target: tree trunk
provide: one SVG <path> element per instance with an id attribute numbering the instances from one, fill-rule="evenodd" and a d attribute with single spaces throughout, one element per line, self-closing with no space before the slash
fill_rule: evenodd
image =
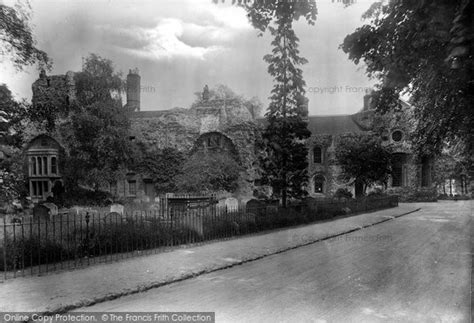
<path id="1" fill-rule="evenodd" d="M 282 191 L 282 204 L 283 208 L 286 208 L 287 206 L 287 193 L 286 186 Z"/>

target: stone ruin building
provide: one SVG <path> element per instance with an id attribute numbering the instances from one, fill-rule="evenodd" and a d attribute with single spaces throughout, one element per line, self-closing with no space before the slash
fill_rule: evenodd
<path id="1" fill-rule="evenodd" d="M 231 100 L 213 100 L 209 98 L 207 86 L 204 88 L 201 103 L 188 109 L 180 108 L 153 111 L 142 109 L 140 101 L 140 76 L 137 70 L 131 70 L 127 76 L 126 105 L 133 110 L 131 123 L 133 136 L 138 140 L 156 148 L 174 147 L 188 154 L 203 151 L 217 149 L 226 153 L 237 160 L 245 170 L 241 172 L 241 179 L 237 195 L 252 198 L 252 193 L 259 183 L 258 175 L 255 170 L 257 160 L 255 148 L 255 142 L 265 123 L 264 119 L 257 116 L 246 107 Z M 307 189 L 310 196 L 314 197 L 331 196 L 338 188 L 345 187 L 357 194 L 361 188 L 342 179 L 340 167 L 335 158 L 335 147 L 343 134 L 354 133 L 363 133 L 372 130 L 375 113 L 371 106 L 370 94 L 366 94 L 360 112 L 350 115 L 308 116 L 307 121 L 311 136 L 308 140 L 309 182 Z M 388 184 L 388 192 L 404 196 L 420 188 L 432 189 L 432 158 L 415 156 L 408 140 L 410 129 L 409 117 L 411 108 L 408 104 L 401 102 L 403 110 L 386 118 L 382 137 L 383 143 L 393 145 L 395 149 L 393 175 Z M 39 79 L 33 83 L 33 106 L 50 102 L 69 102 L 75 98 L 74 74 L 70 71 L 65 75 L 55 75 L 49 76 L 42 72 Z M 121 180 L 107 188 L 112 194 L 133 199 L 153 199 L 156 195 L 154 184 L 147 175 L 130 173 L 125 180 Z M 36 201 L 44 199 L 51 194 L 54 183 L 61 179 L 59 168 L 54 175 L 51 170 L 40 179 L 46 183 L 40 191 L 32 183 L 36 182 L 32 169 L 39 166 L 31 158 L 35 153 L 37 138 L 25 148 L 29 166 L 30 196 Z M 47 166 L 52 168 L 52 159 Z M 60 162 L 56 158 L 56 166 Z"/>

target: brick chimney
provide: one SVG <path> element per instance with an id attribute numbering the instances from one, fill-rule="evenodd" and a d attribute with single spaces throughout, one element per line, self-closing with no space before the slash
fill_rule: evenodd
<path id="1" fill-rule="evenodd" d="M 133 111 L 140 111 L 140 97 L 141 87 L 140 83 L 141 79 L 137 68 L 133 70 L 129 70 L 129 74 L 127 76 L 127 89 L 126 93 L 127 99 L 127 106 Z"/>

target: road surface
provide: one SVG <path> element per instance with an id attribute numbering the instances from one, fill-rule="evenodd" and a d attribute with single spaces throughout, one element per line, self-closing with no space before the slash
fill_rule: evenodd
<path id="1" fill-rule="evenodd" d="M 472 201 L 447 202 L 421 204 L 421 211 L 356 232 L 275 255 L 228 269 L 204 275 L 177 283 L 78 310 L 83 311 L 211 311 L 216 313 L 216 322 L 470 322 L 471 231 Z"/>

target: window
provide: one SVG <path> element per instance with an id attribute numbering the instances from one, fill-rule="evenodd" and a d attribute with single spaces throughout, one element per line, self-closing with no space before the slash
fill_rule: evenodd
<path id="1" fill-rule="evenodd" d="M 321 147 L 317 147 L 319 146 L 313 148 L 313 162 L 316 163 L 322 163 L 322 151 Z"/>
<path id="2" fill-rule="evenodd" d="M 431 170 L 430 159 L 427 157 L 423 157 L 422 160 L 421 179 L 421 186 L 424 187 L 429 187 L 431 184 Z"/>
<path id="3" fill-rule="evenodd" d="M 129 196 L 135 196 L 136 194 L 136 182 L 135 180 L 132 180 L 128 181 L 129 192 Z"/>
<path id="4" fill-rule="evenodd" d="M 117 187 L 117 183 L 115 182 L 111 182 L 110 185 L 110 193 L 114 196 L 116 196 L 118 192 Z"/>
<path id="5" fill-rule="evenodd" d="M 211 134 L 207 139 L 207 147 L 210 148 L 216 148 L 221 146 L 221 140 L 220 136 L 216 134 Z"/>
<path id="6" fill-rule="evenodd" d="M 316 175 L 314 179 L 314 189 L 315 193 L 323 193 L 324 191 L 324 186 L 325 178 L 321 175 Z"/>
<path id="7" fill-rule="evenodd" d="M 33 157 L 31 159 L 31 173 L 32 175 L 36 175 L 37 174 L 36 167 L 36 159 L 37 158 Z"/>
<path id="8" fill-rule="evenodd" d="M 49 192 L 49 185 L 48 181 L 32 181 L 31 184 L 31 190 L 30 195 L 34 197 L 43 197 L 44 194 Z"/>
<path id="9" fill-rule="evenodd" d="M 398 187 L 405 186 L 407 182 L 408 184 L 408 180 L 406 177 L 407 173 L 406 166 L 406 155 L 402 153 L 396 153 L 392 155 L 392 175 L 391 173 L 392 181 L 392 186 L 394 187 Z"/>
<path id="10" fill-rule="evenodd" d="M 51 173 L 53 174 L 57 174 L 57 159 L 56 157 L 52 157 L 51 160 Z"/>
<path id="11" fill-rule="evenodd" d="M 403 132 L 399 130 L 396 130 L 392 132 L 392 140 L 396 142 L 398 142 L 402 140 L 403 138 Z"/>
<path id="12" fill-rule="evenodd" d="M 392 171 L 392 186 L 394 187 L 398 187 L 402 186 L 402 177 L 403 173 L 402 166 L 400 165 L 394 165 Z"/>
<path id="13" fill-rule="evenodd" d="M 42 175 L 42 168 L 43 170 L 42 162 L 42 158 L 40 157 L 37 158 L 38 166 L 38 175 Z"/>
<path id="14" fill-rule="evenodd" d="M 43 173 L 44 175 L 48 175 L 48 159 L 47 157 L 43 157 Z"/>

